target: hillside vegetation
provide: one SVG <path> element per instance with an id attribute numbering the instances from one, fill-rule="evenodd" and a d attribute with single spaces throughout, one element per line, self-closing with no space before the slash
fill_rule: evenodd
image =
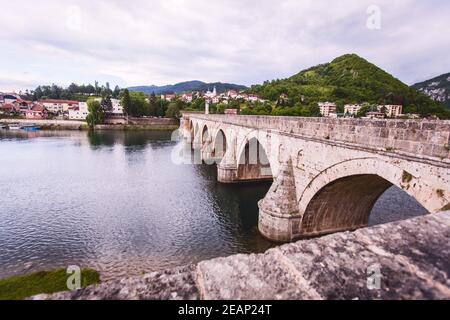
<path id="1" fill-rule="evenodd" d="M 283 115 L 283 108 L 290 111 L 285 114 L 290 114 L 298 110 L 300 114 L 304 113 L 309 110 L 316 110 L 317 103 L 328 101 L 337 103 L 338 109 L 342 111 L 345 104 L 359 103 L 378 104 L 400 104 L 404 106 L 404 113 L 418 113 L 423 116 L 436 115 L 442 118 L 450 118 L 450 112 L 441 103 L 434 101 L 427 96 L 408 86 L 375 65 L 354 54 L 349 54 L 337 58 L 331 62 L 313 67 L 303 71 L 287 79 L 268 81 L 261 85 L 252 86 L 250 92 L 258 94 L 261 98 L 279 102 L 275 112 Z M 281 94 L 288 94 L 288 100 L 284 101 L 279 100 Z"/>

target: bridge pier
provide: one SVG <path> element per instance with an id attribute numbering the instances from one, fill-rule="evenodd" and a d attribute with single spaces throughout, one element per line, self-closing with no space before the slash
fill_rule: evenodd
<path id="1" fill-rule="evenodd" d="M 302 218 L 299 213 L 296 195 L 296 190 L 292 162 L 291 159 L 281 166 L 278 176 L 275 180 L 265 198 L 259 202 L 259 222 L 258 227 L 263 236 L 273 241 L 282 242 L 288 242 L 293 240 L 296 236 L 295 232 L 298 232 Z"/>
<path id="2" fill-rule="evenodd" d="M 218 182 L 223 183 L 234 183 L 238 182 L 237 175 L 237 168 L 235 164 L 229 163 L 225 163 L 221 162 L 218 166 Z"/>
<path id="3" fill-rule="evenodd" d="M 221 183 L 236 183 L 238 180 L 238 168 L 236 158 L 236 137 L 232 136 L 230 139 L 226 152 L 223 158 L 219 164 L 218 162 L 218 181 Z"/>

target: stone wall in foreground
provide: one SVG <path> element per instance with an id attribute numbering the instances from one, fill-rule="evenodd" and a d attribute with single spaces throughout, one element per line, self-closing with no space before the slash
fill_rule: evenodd
<path id="1" fill-rule="evenodd" d="M 238 255 L 201 262 L 197 265 L 116 281 L 104 283 L 74 292 L 37 296 L 32 299 L 149 299 L 153 300 L 244 299 L 256 300 L 263 299 L 450 299 L 450 212 L 446 212 L 359 230 L 353 233 L 347 232 L 281 246 L 258 255 Z M 371 268 L 380 270 L 381 289 L 368 290 L 368 272 Z"/>

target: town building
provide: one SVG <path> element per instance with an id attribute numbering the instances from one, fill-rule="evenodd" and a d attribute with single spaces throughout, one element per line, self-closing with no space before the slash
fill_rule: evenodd
<path id="1" fill-rule="evenodd" d="M 79 101 L 64 100 L 48 99 L 44 99 L 39 101 L 39 103 L 51 113 L 56 114 L 60 114 L 67 113 L 71 108 L 78 107 Z"/>
<path id="2" fill-rule="evenodd" d="M 373 119 L 384 119 L 386 115 L 386 114 L 382 112 L 370 111 L 372 112 L 367 112 L 366 117 L 366 118 Z"/>
<path id="3" fill-rule="evenodd" d="M 406 117 L 410 119 L 420 119 L 421 117 L 421 115 L 416 113 L 411 113 L 413 114 L 405 114 Z"/>
<path id="4" fill-rule="evenodd" d="M 116 99 L 111 99 L 112 105 L 112 110 L 111 115 L 117 117 L 123 116 L 124 114 L 124 110 L 120 100 Z"/>
<path id="5" fill-rule="evenodd" d="M 12 104 L 17 103 L 15 102 L 21 98 L 17 95 L 15 94 L 4 93 L 0 94 L 0 104 Z"/>
<path id="6" fill-rule="evenodd" d="M 176 94 L 162 94 L 161 97 L 162 100 L 168 101 L 170 102 L 176 99 Z"/>
<path id="7" fill-rule="evenodd" d="M 71 120 L 86 120 L 88 113 L 89 115 L 88 106 L 86 102 L 80 102 L 78 105 L 78 106 L 70 108 L 68 111 L 70 121 Z"/>
<path id="8" fill-rule="evenodd" d="M 224 114 L 229 115 L 237 115 L 238 113 L 238 109 L 225 109 Z"/>
<path id="9" fill-rule="evenodd" d="M 48 113 L 47 109 L 43 106 L 38 104 L 34 104 L 31 108 L 23 111 L 22 113 L 25 117 L 27 119 L 39 120 L 47 118 L 48 114 Z"/>
<path id="10" fill-rule="evenodd" d="M 362 108 L 362 106 L 357 104 L 348 104 L 344 106 L 344 113 L 345 115 L 349 115 L 354 116 L 358 114 L 358 113 Z"/>
<path id="11" fill-rule="evenodd" d="M 327 102 L 323 102 L 325 103 L 318 103 L 319 109 L 320 107 L 320 112 L 323 117 L 331 117 L 337 114 L 337 108 L 335 103 Z"/>
<path id="12" fill-rule="evenodd" d="M 253 94 L 249 94 L 247 100 L 247 101 L 251 102 L 255 102 L 259 101 L 259 97 L 257 95 Z"/>
<path id="13" fill-rule="evenodd" d="M 236 99 L 238 95 L 237 91 L 233 90 L 228 90 L 230 91 L 227 91 L 226 95 L 227 97 L 232 99 Z"/>
<path id="14" fill-rule="evenodd" d="M 193 93 L 186 93 L 184 94 L 183 94 L 181 99 L 186 103 L 191 103 L 193 100 Z"/>
<path id="15" fill-rule="evenodd" d="M 15 104 L 9 103 L 4 103 L 0 105 L 0 114 L 5 115 L 11 115 L 19 112 L 19 108 L 14 105 Z"/>
<path id="16" fill-rule="evenodd" d="M 283 93 L 284 94 L 281 94 L 278 100 L 279 103 L 283 102 L 287 102 L 289 100 L 289 96 L 287 94 Z"/>
<path id="17" fill-rule="evenodd" d="M 392 118 L 396 118 L 401 116 L 402 115 L 403 107 L 402 105 L 382 105 L 378 106 L 378 111 L 381 112 L 385 113 L 387 117 Z"/>

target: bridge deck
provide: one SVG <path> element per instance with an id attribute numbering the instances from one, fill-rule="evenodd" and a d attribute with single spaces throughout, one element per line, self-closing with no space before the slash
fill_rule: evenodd
<path id="1" fill-rule="evenodd" d="M 283 134 L 295 135 L 300 137 L 320 140 L 325 143 L 339 142 L 387 152 L 391 154 L 408 154 L 418 158 L 434 159 L 446 165 L 450 164 L 450 121 L 412 120 L 403 120 L 381 119 L 377 120 L 357 119 L 310 118 L 294 117 L 245 116 L 217 115 L 185 114 L 183 118 L 220 123 L 224 125 L 231 125 L 249 129 L 273 131 Z"/>

